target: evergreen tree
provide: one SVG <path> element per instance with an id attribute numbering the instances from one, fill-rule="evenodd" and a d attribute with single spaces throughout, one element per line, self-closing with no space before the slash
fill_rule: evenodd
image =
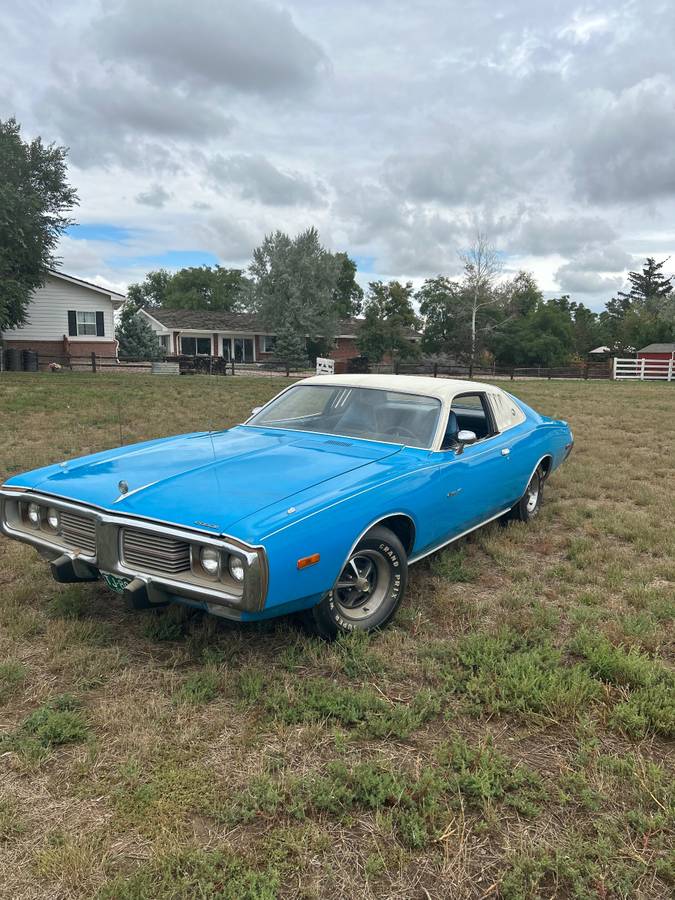
<path id="1" fill-rule="evenodd" d="M 657 263 L 654 258 L 648 257 L 641 272 L 630 272 L 628 277 L 630 285 L 629 292 L 621 291 L 606 304 L 606 308 L 599 318 L 607 336 L 607 342 L 612 348 L 621 352 L 633 350 L 650 343 L 660 341 L 669 342 L 675 338 L 675 293 L 673 289 L 673 276 L 665 276 L 662 271 L 667 259 Z"/>
<path id="2" fill-rule="evenodd" d="M 618 296 L 627 300 L 632 304 L 637 303 L 647 303 L 651 301 L 657 301 L 673 292 L 672 276 L 665 276 L 661 271 L 668 259 L 663 260 L 657 263 L 653 257 L 648 257 L 641 272 L 629 272 L 628 279 L 630 283 L 630 292 L 618 292 Z"/>
<path id="3" fill-rule="evenodd" d="M 164 354 L 157 337 L 144 316 L 140 313 L 134 303 L 126 302 L 122 309 L 116 332 L 116 338 L 119 343 L 119 350 L 121 355 L 137 359 L 148 360 L 154 360 L 159 358 Z"/>
<path id="4" fill-rule="evenodd" d="M 307 353 L 307 340 L 295 330 L 292 324 L 286 323 L 281 325 L 277 332 L 275 346 L 275 358 L 282 362 L 291 369 L 297 369 L 306 368 L 309 364 Z"/>

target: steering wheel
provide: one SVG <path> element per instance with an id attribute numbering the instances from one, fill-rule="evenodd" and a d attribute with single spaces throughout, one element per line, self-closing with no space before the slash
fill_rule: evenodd
<path id="1" fill-rule="evenodd" d="M 408 429 L 400 425 L 395 425 L 387 429 L 382 433 L 398 437 L 410 438 L 417 442 L 418 436 Z"/>

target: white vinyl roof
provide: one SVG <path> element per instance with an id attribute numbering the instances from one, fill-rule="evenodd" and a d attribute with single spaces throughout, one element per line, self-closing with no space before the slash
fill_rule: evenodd
<path id="1" fill-rule="evenodd" d="M 303 380 L 299 383 L 337 386 L 371 388 L 433 397 L 445 402 L 450 401 L 459 393 L 480 391 L 501 392 L 499 388 L 489 384 L 473 381 L 425 376 L 385 374 L 347 374 L 345 375 L 318 375 Z"/>

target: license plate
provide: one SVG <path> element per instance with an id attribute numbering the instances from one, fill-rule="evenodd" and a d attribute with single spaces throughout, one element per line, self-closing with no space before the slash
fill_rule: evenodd
<path id="1" fill-rule="evenodd" d="M 131 579 L 127 577 L 105 572 L 101 572 L 101 575 L 108 587 L 119 594 L 123 594 L 126 586 L 130 583 Z"/>

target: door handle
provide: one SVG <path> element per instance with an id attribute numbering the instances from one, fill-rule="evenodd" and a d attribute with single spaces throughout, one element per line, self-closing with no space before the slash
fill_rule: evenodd
<path id="1" fill-rule="evenodd" d="M 510 452 L 510 449 L 508 448 L 502 448 L 501 453 L 501 455 L 505 457 L 509 456 Z"/>

